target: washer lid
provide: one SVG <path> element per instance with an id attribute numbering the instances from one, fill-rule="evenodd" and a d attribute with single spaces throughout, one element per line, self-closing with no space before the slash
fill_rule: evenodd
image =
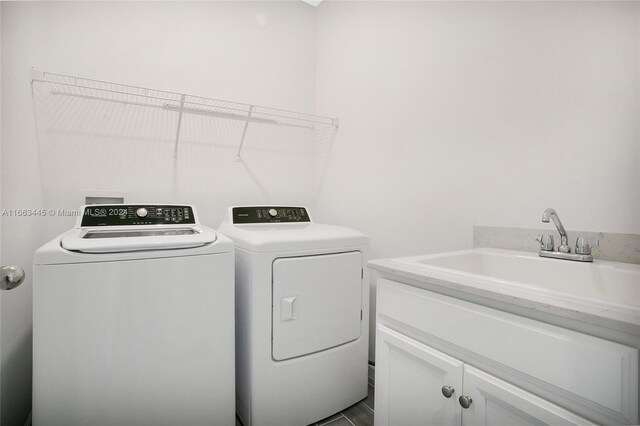
<path id="1" fill-rule="evenodd" d="M 111 228 L 105 229 L 77 229 L 64 235 L 60 244 L 63 249 L 85 253 L 111 253 L 135 251 L 181 249 L 200 247 L 215 242 L 217 237 L 214 231 L 197 227 L 164 227 L 116 229 Z"/>
<path id="2" fill-rule="evenodd" d="M 207 227 L 201 226 L 197 228 L 201 233 L 189 235 L 174 235 L 146 236 L 126 238 L 102 238 L 90 237 L 82 240 L 82 231 L 76 229 L 68 231 L 45 244 L 34 253 L 33 265 L 48 265 L 78 263 L 105 262 L 191 256 L 204 256 L 233 253 L 234 249 L 233 242 L 225 236 Z M 181 238 L 189 237 L 188 241 Z"/>
<path id="3" fill-rule="evenodd" d="M 65 250 L 83 253 L 114 253 L 159 250 L 184 249 L 201 247 L 216 242 L 217 234 L 212 230 L 200 226 L 195 208 L 191 205 L 143 204 L 124 204 L 108 205 L 82 205 L 75 229 L 61 236 L 60 247 Z"/>

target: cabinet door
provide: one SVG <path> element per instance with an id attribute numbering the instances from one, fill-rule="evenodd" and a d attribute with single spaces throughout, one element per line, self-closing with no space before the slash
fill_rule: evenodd
<path id="1" fill-rule="evenodd" d="M 375 405 L 376 409 L 375 426 L 403 426 L 434 425 L 461 426 L 461 409 L 457 402 L 462 386 L 463 363 L 458 360 L 431 348 L 404 335 L 378 324 L 376 336 L 376 384 Z M 442 386 L 452 386 L 453 394 L 448 398 L 443 395 Z"/>
<path id="2" fill-rule="evenodd" d="M 591 425 L 595 424 L 552 403 L 468 365 L 464 365 L 464 395 L 470 397 L 472 401 L 468 409 L 462 409 L 462 426 L 481 425 L 523 426 L 530 425 Z"/>

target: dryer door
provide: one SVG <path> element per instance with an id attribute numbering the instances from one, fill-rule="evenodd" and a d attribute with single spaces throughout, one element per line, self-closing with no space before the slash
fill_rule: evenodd
<path id="1" fill-rule="evenodd" d="M 272 311 L 272 355 L 275 360 L 283 360 L 331 348 L 357 339 L 361 333 L 362 280 L 361 276 L 362 255 L 359 251 L 344 253 L 275 259 L 273 264 Z"/>

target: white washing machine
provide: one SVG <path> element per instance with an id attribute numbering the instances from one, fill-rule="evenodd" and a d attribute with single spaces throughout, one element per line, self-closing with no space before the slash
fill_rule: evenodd
<path id="1" fill-rule="evenodd" d="M 367 396 L 368 345 L 368 314 L 369 286 L 365 263 L 369 243 L 367 237 L 358 231 L 341 227 L 314 223 L 304 207 L 257 206 L 253 207 L 232 207 L 219 230 L 234 241 L 236 253 L 236 407 L 239 416 L 245 426 L 256 425 L 300 426 L 315 422 L 342 410 Z"/>
<path id="2" fill-rule="evenodd" d="M 234 258 L 232 241 L 212 229 L 199 225 L 194 207 L 186 205 L 92 205 L 83 207 L 75 228 L 41 247 L 34 255 L 33 317 L 33 425 L 231 425 L 235 424 L 234 356 Z"/>

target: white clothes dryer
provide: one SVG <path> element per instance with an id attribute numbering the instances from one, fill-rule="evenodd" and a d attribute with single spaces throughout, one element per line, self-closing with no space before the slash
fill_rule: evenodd
<path id="1" fill-rule="evenodd" d="M 234 258 L 232 241 L 211 229 L 200 225 L 195 209 L 188 205 L 97 205 L 83 206 L 75 228 L 41 247 L 34 255 L 33 321 L 33 425 L 231 425 L 235 424 L 234 332 Z"/>
<path id="2" fill-rule="evenodd" d="M 236 407 L 238 415 L 245 426 L 256 425 L 300 426 L 319 421 L 367 397 L 369 286 L 365 265 L 369 241 L 367 237 L 356 230 L 313 222 L 304 207 L 254 206 L 229 208 L 227 219 L 218 229 L 234 241 L 236 257 Z"/>

